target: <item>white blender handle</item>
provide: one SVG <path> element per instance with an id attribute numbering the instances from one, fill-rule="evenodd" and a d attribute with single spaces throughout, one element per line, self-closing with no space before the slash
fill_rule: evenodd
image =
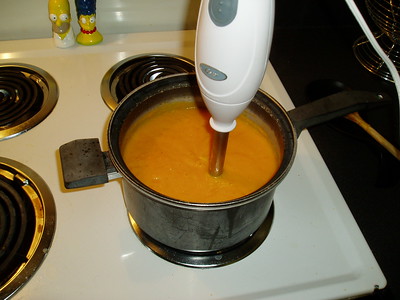
<path id="1" fill-rule="evenodd" d="M 195 65 L 198 84 L 205 103 L 212 116 L 210 123 L 213 129 L 220 132 L 229 132 L 234 129 L 236 124 L 235 120 L 248 105 L 258 90 L 264 75 L 268 60 L 273 31 L 275 0 L 202 0 L 200 7 L 197 27 L 195 53 Z"/>

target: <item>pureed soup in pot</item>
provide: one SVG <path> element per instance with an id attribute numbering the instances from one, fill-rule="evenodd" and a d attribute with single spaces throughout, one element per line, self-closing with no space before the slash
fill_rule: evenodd
<path id="1" fill-rule="evenodd" d="M 223 174 L 217 177 L 211 176 L 208 171 L 209 158 L 211 146 L 212 130 L 209 124 L 210 115 L 207 109 L 198 107 L 192 102 L 167 102 L 157 106 L 145 113 L 135 121 L 127 131 L 121 145 L 121 151 L 125 164 L 133 175 L 150 188 L 166 196 L 183 201 L 202 203 L 208 203 L 228 201 L 250 194 L 266 184 L 276 173 L 281 162 L 281 156 L 273 136 L 244 114 L 238 118 L 236 128 L 230 133 Z"/>

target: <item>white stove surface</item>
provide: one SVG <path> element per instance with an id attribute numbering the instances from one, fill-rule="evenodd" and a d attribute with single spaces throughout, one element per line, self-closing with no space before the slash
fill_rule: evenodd
<path id="1" fill-rule="evenodd" d="M 312 140 L 306 130 L 299 138 L 297 157 L 289 174 L 277 189 L 275 199 L 275 216 L 270 234 L 261 246 L 249 256 L 235 264 L 213 269 L 194 269 L 176 265 L 161 259 L 141 244 L 129 225 L 119 180 L 113 181 L 103 186 L 68 191 L 63 187 L 58 147 L 65 143 L 80 138 L 99 137 L 103 146 L 103 150 L 107 150 L 106 129 L 111 112 L 100 96 L 100 81 L 109 68 L 126 57 L 147 53 L 167 53 L 180 55 L 193 59 L 194 31 L 106 35 L 101 45 L 87 47 L 78 45 L 68 49 L 55 48 L 52 39 L 21 40 L 0 42 L 0 63 L 28 63 L 39 67 L 50 73 L 59 84 L 60 96 L 54 111 L 41 123 L 31 130 L 17 137 L 0 142 L 0 155 L 23 163 L 39 174 L 48 184 L 56 201 L 57 225 L 54 240 L 47 257 L 32 279 L 12 299 L 217 299 L 221 300 L 270 299 L 339 299 L 372 293 L 376 287 L 384 288 L 386 281 L 363 236 Z M 271 94 L 288 110 L 294 106 L 270 64 L 261 88 Z"/>

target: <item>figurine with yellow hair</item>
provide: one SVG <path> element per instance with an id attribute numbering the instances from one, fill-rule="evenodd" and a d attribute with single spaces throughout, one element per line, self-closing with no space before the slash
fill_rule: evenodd
<path id="1" fill-rule="evenodd" d="M 94 45 L 100 43 L 103 39 L 103 37 L 97 29 L 96 26 L 96 0 L 75 0 L 78 18 L 78 22 L 81 28 L 80 32 L 77 36 L 77 43 L 84 45 Z"/>
<path id="2" fill-rule="evenodd" d="M 68 0 L 48 0 L 48 6 L 49 18 L 52 23 L 53 38 L 56 46 L 60 48 L 66 48 L 71 46 L 75 44 L 75 38 L 73 30 L 70 24 L 71 18 L 70 12 L 70 8 Z"/>

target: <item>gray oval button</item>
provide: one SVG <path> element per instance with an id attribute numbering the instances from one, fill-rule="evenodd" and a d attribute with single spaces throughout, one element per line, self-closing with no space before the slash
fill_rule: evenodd
<path id="1" fill-rule="evenodd" d="M 232 22 L 235 18 L 237 13 L 238 4 L 238 0 L 210 0 L 208 8 L 210 16 L 215 25 L 219 26 L 221 27 L 226 26 Z"/>
<path id="2" fill-rule="evenodd" d="M 209 78 L 213 80 L 220 81 L 227 79 L 227 75 L 224 73 L 215 68 L 203 63 L 201 63 L 200 66 L 201 69 L 204 74 Z"/>

